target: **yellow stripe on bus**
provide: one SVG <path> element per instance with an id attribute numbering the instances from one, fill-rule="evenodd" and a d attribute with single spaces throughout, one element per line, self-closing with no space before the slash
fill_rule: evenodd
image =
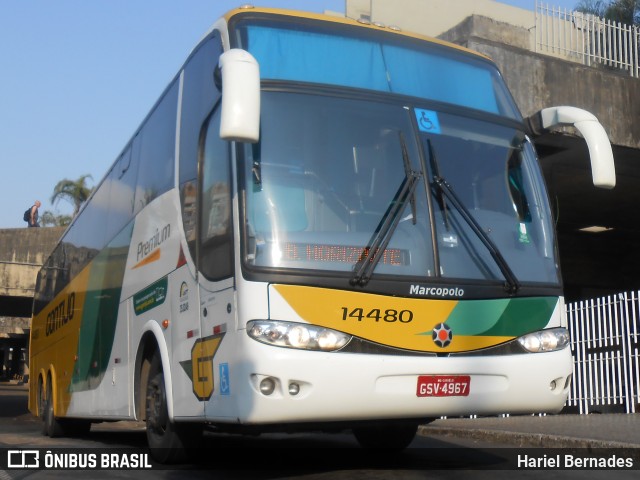
<path id="1" fill-rule="evenodd" d="M 91 267 L 91 264 L 84 269 L 39 314 L 33 318 L 30 347 L 32 358 L 30 369 L 34 372 L 34 376 L 42 374 L 45 383 L 48 374 L 52 373 L 55 387 L 54 404 L 56 415 L 60 416 L 64 415 L 71 401 L 70 386 L 77 357 L 77 351 L 80 328 Z M 35 397 L 30 399 L 30 405 L 35 409 Z M 35 389 L 30 389 L 30 395 L 35 395 Z M 37 378 L 31 380 L 36 382 Z"/>
<path id="2" fill-rule="evenodd" d="M 459 300 L 441 299 L 408 298 L 290 285 L 275 285 L 274 287 L 301 318 L 310 323 L 348 333 L 375 343 L 392 347 L 418 351 L 443 353 L 475 350 L 490 347 L 512 340 L 512 336 L 457 335 L 453 332 L 453 339 L 449 345 L 443 347 L 437 346 L 432 337 L 433 328 L 440 323 L 446 322 Z"/>

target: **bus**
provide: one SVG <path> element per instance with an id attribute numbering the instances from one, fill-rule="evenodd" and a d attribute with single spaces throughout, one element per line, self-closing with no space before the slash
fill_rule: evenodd
<path id="1" fill-rule="evenodd" d="M 207 430 L 236 433 L 319 431 L 350 431 L 362 448 L 406 449 L 421 426 L 443 416 L 558 413 L 566 402 L 573 373 L 553 217 L 533 138 L 556 125 L 574 126 L 587 141 L 595 186 L 613 188 L 615 176 L 611 146 L 602 125 L 587 111 L 565 106 L 546 108 L 524 119 L 494 62 L 477 52 L 416 34 L 337 16 L 246 6 L 225 13 L 198 43 L 61 238 L 37 276 L 30 343 L 29 411 L 42 419 L 42 432 L 48 436 L 88 434 L 93 423 L 125 420 L 142 422 L 153 458 L 160 462 L 180 462 Z"/>

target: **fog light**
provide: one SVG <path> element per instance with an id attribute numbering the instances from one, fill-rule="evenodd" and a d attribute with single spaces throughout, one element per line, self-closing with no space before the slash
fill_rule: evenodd
<path id="1" fill-rule="evenodd" d="M 552 380 L 550 383 L 550 390 L 555 390 L 557 385 L 555 380 Z"/>
<path id="2" fill-rule="evenodd" d="M 291 382 L 289 385 L 288 391 L 291 396 L 295 396 L 299 393 L 300 389 L 300 385 L 294 382 Z"/>
<path id="3" fill-rule="evenodd" d="M 261 380 L 259 387 L 261 393 L 266 396 L 270 395 L 274 392 L 276 384 L 275 385 L 275 381 L 272 377 L 268 377 Z"/>

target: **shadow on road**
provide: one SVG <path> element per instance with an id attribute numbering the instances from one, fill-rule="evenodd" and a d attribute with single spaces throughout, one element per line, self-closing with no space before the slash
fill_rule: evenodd
<path id="1" fill-rule="evenodd" d="M 445 437 L 432 437 L 418 436 L 409 448 L 400 452 L 362 450 L 350 433 L 322 434 L 317 433 L 271 434 L 251 436 L 206 432 L 201 441 L 201 447 L 192 451 L 188 464 L 160 466 L 165 472 L 164 478 L 170 478 L 174 469 L 180 475 L 189 472 L 189 477 L 199 478 L 198 471 L 209 477 L 212 471 L 223 472 L 225 478 L 240 478 L 263 479 L 305 476 L 313 474 L 323 476 L 339 471 L 352 472 L 358 471 L 383 472 L 405 471 L 482 469 L 499 470 L 508 462 L 507 449 L 490 449 L 464 445 Z M 40 419 L 33 417 L 27 410 L 27 388 L 0 382 L 0 432 L 19 437 L 22 446 L 38 446 L 47 448 L 82 449 L 101 451 L 111 449 L 147 452 L 147 442 L 143 425 L 138 422 L 106 422 L 94 424 L 87 436 L 71 438 L 50 438 L 42 436 Z"/>

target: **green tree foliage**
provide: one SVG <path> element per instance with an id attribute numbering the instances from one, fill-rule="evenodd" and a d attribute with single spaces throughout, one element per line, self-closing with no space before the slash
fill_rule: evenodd
<path id="1" fill-rule="evenodd" d="M 574 9 L 576 11 L 591 14 L 606 19 L 623 23 L 627 25 L 640 25 L 640 0 L 580 0 L 576 5 Z"/>
<path id="2" fill-rule="evenodd" d="M 50 227 L 65 226 L 69 225 L 72 219 L 72 216 L 63 214 L 57 215 L 52 212 L 47 210 L 43 212 L 39 219 L 42 227 Z"/>
<path id="3" fill-rule="evenodd" d="M 610 3 L 607 11 L 606 12 L 607 18 L 629 25 L 640 25 L 640 0 L 617 0 Z"/>
<path id="4" fill-rule="evenodd" d="M 89 197 L 93 191 L 92 187 L 87 186 L 86 182 L 88 178 L 92 179 L 92 175 L 82 175 L 76 180 L 63 179 L 56 184 L 53 195 L 51 197 L 50 202 L 55 203 L 62 199 L 64 199 L 69 202 L 74 206 L 74 210 L 72 216 L 76 216 L 82 205 Z"/>
<path id="5" fill-rule="evenodd" d="M 608 3 L 602 0 L 580 0 L 574 8 L 575 11 L 593 15 L 602 18 L 604 18 L 605 13 Z"/>

